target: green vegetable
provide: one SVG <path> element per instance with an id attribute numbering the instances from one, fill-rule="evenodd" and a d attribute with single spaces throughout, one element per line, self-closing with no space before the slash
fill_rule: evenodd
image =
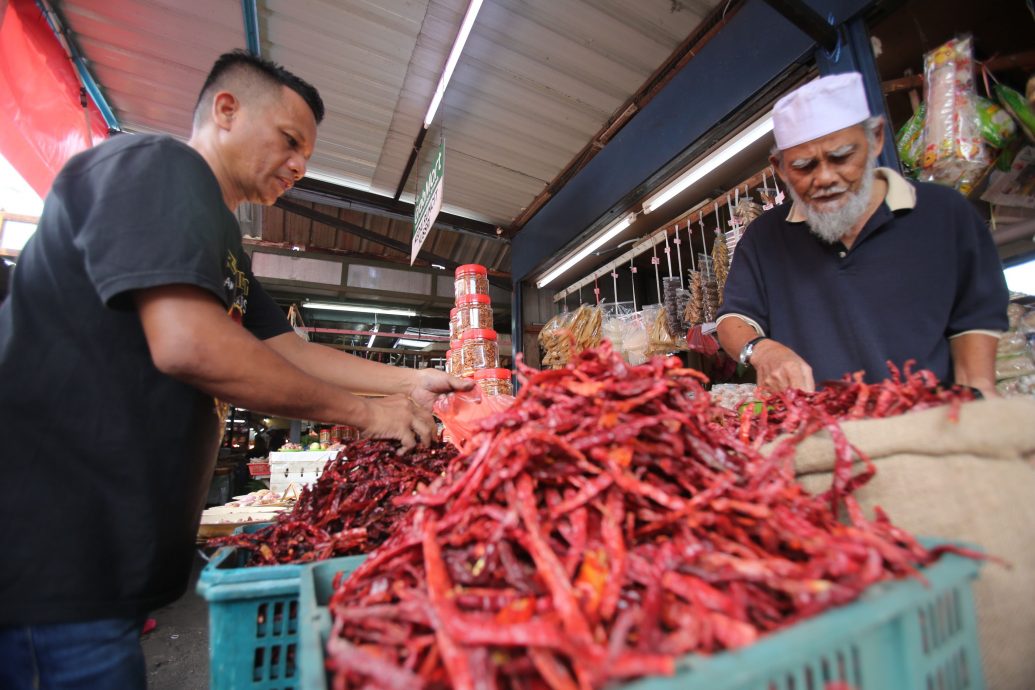
<path id="1" fill-rule="evenodd" d="M 1018 92 L 1002 84 L 997 84 L 992 88 L 999 102 L 1017 121 L 1028 139 L 1035 144 L 1035 114 L 1023 96 Z"/>

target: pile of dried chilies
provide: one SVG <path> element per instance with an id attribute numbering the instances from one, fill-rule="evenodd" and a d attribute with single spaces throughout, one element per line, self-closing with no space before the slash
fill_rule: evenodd
<path id="1" fill-rule="evenodd" d="M 351 443 L 326 465 L 315 483 L 304 489 L 292 510 L 278 516 L 274 523 L 251 534 L 243 533 L 210 540 L 209 546 L 234 546 L 252 552 L 249 565 L 269 565 L 310 562 L 334 557 L 368 552 L 386 539 L 395 522 L 410 508 L 392 501 L 397 496 L 407 496 L 432 484 L 457 454 L 453 446 L 446 444 L 415 448 L 399 456 L 397 442 L 363 440 Z"/>
<path id="2" fill-rule="evenodd" d="M 867 521 L 850 493 L 873 473 L 852 476 L 852 452 L 846 443 L 839 444 L 838 470 L 831 491 L 814 497 L 795 484 L 789 462 L 800 439 L 819 423 L 841 436 L 835 421 L 824 409 L 764 455 L 740 438 L 737 422 L 711 403 L 695 371 L 684 369 L 676 358 L 657 358 L 636 368 L 625 363 L 606 343 L 577 357 L 572 368 L 539 372 L 521 367 L 524 384 L 513 407 L 483 421 L 484 434 L 474 451 L 453 461 L 442 480 L 403 502 L 416 507 L 352 576 L 339 583 L 330 604 L 334 624 L 325 656 L 336 688 L 600 688 L 610 681 L 673 672 L 677 656 L 743 646 L 764 634 L 853 599 L 874 582 L 908 574 L 937 557 L 940 549 L 928 550 L 882 515 Z M 847 525 L 836 519 L 842 506 L 851 520 Z"/>
<path id="3" fill-rule="evenodd" d="M 746 406 L 740 418 L 742 440 L 770 441 L 782 434 L 798 432 L 802 427 L 810 427 L 814 430 L 816 424 L 827 425 L 829 416 L 840 421 L 864 419 L 885 418 L 932 407 L 950 405 L 950 419 L 957 419 L 960 404 L 975 399 L 973 389 L 960 386 L 943 387 L 929 370 L 911 371 L 914 363 L 911 359 L 900 369 L 888 360 L 890 378 L 876 383 L 865 383 L 861 372 L 845 376 L 842 380 L 827 383 L 819 391 L 808 393 L 794 388 L 767 398 L 763 405 Z"/>

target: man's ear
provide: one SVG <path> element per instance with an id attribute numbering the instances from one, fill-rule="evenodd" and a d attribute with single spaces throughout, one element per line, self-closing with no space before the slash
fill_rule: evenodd
<path id="1" fill-rule="evenodd" d="M 875 151 L 870 152 L 871 157 L 875 158 L 882 154 L 885 136 L 885 122 L 883 116 L 877 116 L 877 122 L 875 125 L 874 139 Z"/>
<path id="2" fill-rule="evenodd" d="M 212 112 L 213 118 L 217 126 L 223 129 L 229 130 L 232 126 L 234 118 L 238 113 L 240 109 L 240 102 L 233 94 L 227 91 L 220 91 L 213 98 Z"/>
<path id="3" fill-rule="evenodd" d="M 769 157 L 769 162 L 772 167 L 777 175 L 779 176 L 780 180 L 787 184 L 786 180 L 782 172 L 781 167 L 781 161 L 780 156 L 771 154 Z"/>

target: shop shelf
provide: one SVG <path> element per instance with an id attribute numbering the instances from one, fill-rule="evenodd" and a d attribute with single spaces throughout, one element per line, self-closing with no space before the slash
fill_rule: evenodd
<path id="1" fill-rule="evenodd" d="M 197 591 L 209 604 L 210 688 L 223 690 L 298 690 L 299 581 L 304 566 L 295 564 L 244 568 L 248 552 L 227 546 L 217 551 L 199 576 Z M 270 523 L 243 526 L 234 532 L 254 532 Z M 365 556 L 354 556 L 336 560 L 356 559 L 358 565 Z"/>
<path id="2" fill-rule="evenodd" d="M 853 690 L 984 690 L 985 686 L 976 634 L 976 622 L 970 582 L 977 576 L 981 563 L 949 553 L 922 571 L 929 584 L 911 578 L 883 583 L 871 588 L 858 600 L 765 637 L 747 648 L 711 655 L 689 655 L 678 661 L 675 676 L 645 678 L 620 686 L 624 690 L 824 690 L 839 680 Z M 323 690 L 328 687 L 324 666 L 324 648 L 330 629 L 329 602 L 333 577 L 342 567 L 329 561 L 308 566 L 303 573 L 299 600 L 301 627 L 299 658 L 301 690 Z"/>

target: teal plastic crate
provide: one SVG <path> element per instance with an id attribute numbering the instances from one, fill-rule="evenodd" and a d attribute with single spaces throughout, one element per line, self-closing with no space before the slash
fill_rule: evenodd
<path id="1" fill-rule="evenodd" d="M 299 583 L 304 566 L 295 564 L 271 566 L 245 567 L 249 552 L 228 547 L 217 550 L 200 575 L 196 591 L 209 603 L 210 686 L 211 690 L 298 690 Z M 236 531 L 255 532 L 269 523 L 241 527 Z M 364 556 L 351 557 L 361 562 Z"/>
<path id="2" fill-rule="evenodd" d="M 765 637 L 747 648 L 708 656 L 691 654 L 678 661 L 675 676 L 645 678 L 620 686 L 625 690 L 824 690 L 832 681 L 844 681 L 854 690 L 984 690 L 985 686 L 976 634 L 976 622 L 970 582 L 977 576 L 981 563 L 949 553 L 924 571 L 929 587 L 913 578 L 883 583 L 868 590 L 859 600 Z M 340 567 L 330 561 L 306 567 L 301 584 L 300 690 L 325 690 L 328 686 L 324 665 L 324 648 L 330 629 L 329 602 L 333 577 Z"/>

